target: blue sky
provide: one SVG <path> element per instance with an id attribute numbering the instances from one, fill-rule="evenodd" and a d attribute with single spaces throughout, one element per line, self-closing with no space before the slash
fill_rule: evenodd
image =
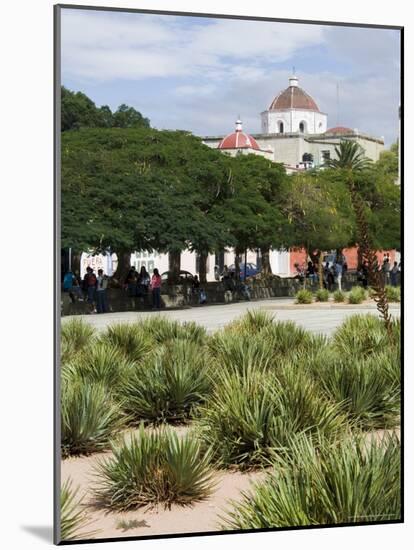
<path id="1" fill-rule="evenodd" d="M 132 106 L 148 117 L 155 128 L 186 129 L 198 135 L 226 134 L 233 130 L 236 117 L 240 114 L 247 132 L 260 132 L 260 112 L 268 108 L 273 98 L 288 85 L 288 79 L 294 66 L 301 86 L 314 98 L 321 111 L 328 113 L 328 127 L 342 124 L 379 137 L 384 136 L 388 146 L 398 137 L 398 107 L 400 103 L 400 44 L 398 31 L 386 29 L 370 29 L 301 24 L 109 12 L 63 9 L 62 14 L 62 82 L 69 89 L 86 93 L 97 105 L 109 105 L 113 110 L 123 102 Z M 339 85 L 339 110 L 337 99 Z"/>

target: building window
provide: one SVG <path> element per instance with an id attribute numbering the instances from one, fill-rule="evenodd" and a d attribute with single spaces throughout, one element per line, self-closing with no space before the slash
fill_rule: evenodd
<path id="1" fill-rule="evenodd" d="M 299 131 L 300 133 L 304 133 L 306 128 L 306 124 L 303 120 L 301 123 L 300 121 L 299 127 Z"/>
<path id="2" fill-rule="evenodd" d="M 322 150 L 321 153 L 322 160 L 322 164 L 324 164 L 331 158 L 330 155 L 330 150 Z"/>
<path id="3" fill-rule="evenodd" d="M 279 121 L 278 124 L 278 132 L 280 133 L 284 133 L 284 123 L 281 121 Z"/>
<path id="4" fill-rule="evenodd" d="M 302 157 L 302 161 L 305 162 L 313 162 L 313 155 L 310 153 L 304 153 Z"/>

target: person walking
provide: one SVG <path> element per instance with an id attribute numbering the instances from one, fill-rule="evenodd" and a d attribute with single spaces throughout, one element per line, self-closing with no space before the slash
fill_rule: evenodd
<path id="1" fill-rule="evenodd" d="M 146 269 L 144 265 L 141 268 L 137 278 L 137 297 L 142 298 L 144 305 L 148 294 L 148 290 L 151 280 L 150 276 Z"/>
<path id="2" fill-rule="evenodd" d="M 98 273 L 96 291 L 97 313 L 104 313 L 108 312 L 109 308 L 108 309 L 107 293 L 108 277 L 104 273 L 102 269 L 98 269 Z"/>
<path id="3" fill-rule="evenodd" d="M 334 266 L 335 268 L 335 273 L 338 286 L 338 288 L 341 292 L 342 290 L 342 285 L 341 287 L 342 280 L 343 268 L 341 263 L 339 262 L 335 262 Z"/>
<path id="4" fill-rule="evenodd" d="M 75 303 L 75 297 L 73 292 L 73 288 L 75 281 L 75 277 L 71 270 L 68 270 L 66 274 L 64 275 L 63 284 L 63 292 L 68 293 L 72 303 Z"/>
<path id="5" fill-rule="evenodd" d="M 84 279 L 84 287 L 86 291 L 87 297 L 87 302 L 90 306 L 91 310 L 90 313 L 96 312 L 94 307 L 97 282 L 97 278 L 93 271 L 93 269 L 88 265 Z"/>
<path id="6" fill-rule="evenodd" d="M 393 266 L 391 269 L 390 273 L 391 285 L 395 287 L 397 286 L 397 279 L 399 270 L 398 265 L 398 264 L 395 260 Z"/>
<path id="7" fill-rule="evenodd" d="M 126 277 L 125 282 L 125 288 L 127 289 L 129 298 L 130 297 L 132 297 L 136 296 L 137 292 L 137 274 L 135 268 L 135 266 L 132 266 L 129 271 Z"/>
<path id="8" fill-rule="evenodd" d="M 153 273 L 151 280 L 151 285 L 153 305 L 153 309 L 160 309 L 161 307 L 161 300 L 160 296 L 161 288 L 161 284 L 162 282 L 161 277 L 157 268 L 154 268 Z"/>

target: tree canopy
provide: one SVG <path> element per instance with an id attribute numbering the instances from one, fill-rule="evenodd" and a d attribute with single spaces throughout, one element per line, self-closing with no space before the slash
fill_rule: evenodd
<path id="1" fill-rule="evenodd" d="M 135 109 L 124 104 L 120 105 L 117 110 L 113 113 L 107 105 L 98 108 L 92 100 L 88 96 L 81 92 L 73 92 L 62 86 L 61 89 L 61 128 L 63 132 L 69 130 L 84 128 L 102 128 L 119 127 L 123 128 L 140 127 L 149 127 L 151 122 Z"/>

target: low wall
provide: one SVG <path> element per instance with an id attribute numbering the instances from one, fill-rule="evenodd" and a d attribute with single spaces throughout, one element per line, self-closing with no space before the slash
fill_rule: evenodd
<path id="1" fill-rule="evenodd" d="M 251 300 L 258 300 L 279 297 L 294 297 L 298 290 L 303 289 L 303 283 L 298 278 L 281 278 L 276 276 L 266 280 L 256 279 L 249 283 L 250 294 Z M 191 307 L 199 305 L 199 295 L 193 292 L 190 285 L 163 285 L 161 291 L 161 298 L 162 308 L 180 308 Z M 150 292 L 145 298 L 130 297 L 124 289 L 109 288 L 107 292 L 109 309 L 111 312 L 134 311 L 141 311 L 151 309 L 152 303 L 152 297 Z M 233 302 L 246 299 L 241 292 L 236 290 L 228 290 L 222 282 L 212 282 L 202 285 L 206 292 L 208 304 Z M 61 309 L 62 315 L 75 315 L 90 313 L 90 305 L 83 301 L 72 303 L 68 293 L 62 292 Z M 348 290 L 359 283 L 355 274 L 349 273 L 342 280 L 342 290 Z M 315 291 L 319 288 L 319 284 L 306 280 L 306 288 Z M 336 290 L 338 285 L 334 285 L 332 290 Z"/>

